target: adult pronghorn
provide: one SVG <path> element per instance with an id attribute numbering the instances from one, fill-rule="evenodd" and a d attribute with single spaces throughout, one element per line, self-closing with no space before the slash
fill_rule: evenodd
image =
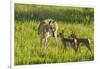
<path id="1" fill-rule="evenodd" d="M 52 19 L 46 19 L 41 22 L 40 23 L 38 27 L 38 34 L 40 34 L 40 44 L 42 47 L 43 49 L 43 47 L 46 48 L 47 47 L 48 37 L 50 36 L 54 37 L 57 42 L 57 37 L 58 25 L 56 21 Z"/>

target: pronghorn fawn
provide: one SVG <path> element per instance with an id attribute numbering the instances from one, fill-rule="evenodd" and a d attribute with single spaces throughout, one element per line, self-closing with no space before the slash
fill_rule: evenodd
<path id="1" fill-rule="evenodd" d="M 75 33 L 72 32 L 70 36 L 69 37 L 73 39 L 76 39 L 77 41 L 77 51 L 79 48 L 80 44 L 84 44 L 84 45 L 91 53 L 90 43 L 90 39 L 88 38 L 77 38 Z"/>
<path id="2" fill-rule="evenodd" d="M 64 35 L 64 31 L 62 30 L 63 31 L 59 33 L 59 36 L 64 47 L 64 51 L 68 45 L 69 43 L 71 46 L 74 50 L 76 53 L 76 48 L 77 40 L 75 39 L 65 38 Z"/>

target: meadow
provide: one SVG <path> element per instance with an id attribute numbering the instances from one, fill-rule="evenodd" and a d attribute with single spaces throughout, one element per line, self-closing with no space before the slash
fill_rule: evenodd
<path id="1" fill-rule="evenodd" d="M 15 14 L 14 23 L 14 64 L 17 65 L 39 64 L 56 63 L 74 62 L 86 61 L 90 61 L 94 60 L 94 9 L 92 8 L 84 8 L 78 7 L 60 6 L 51 6 L 41 5 L 23 4 L 17 4 L 17 2 L 14 6 L 14 16 Z M 63 52 L 63 46 L 61 42 L 59 36 L 56 44 L 53 37 L 50 37 L 48 41 L 48 48 L 44 50 L 41 51 L 40 42 L 40 38 L 38 34 L 38 26 L 41 21 L 48 18 L 50 18 L 56 20 L 59 26 L 59 33 L 62 29 L 66 32 L 64 34 L 66 38 L 70 35 L 72 30 L 76 33 L 77 37 L 82 38 L 89 38 L 91 41 L 90 45 L 92 50 L 92 54 L 91 52 L 88 52 L 86 55 L 87 49 L 85 46 L 80 46 L 81 53 L 79 50 L 77 54 L 76 55 L 74 51 L 69 45 L 68 50 L 67 48 L 65 52 Z"/>

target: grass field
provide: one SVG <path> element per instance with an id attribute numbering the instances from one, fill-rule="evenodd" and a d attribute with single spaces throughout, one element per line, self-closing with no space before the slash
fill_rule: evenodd
<path id="1" fill-rule="evenodd" d="M 76 7 L 72 7 L 48 6 L 37 5 L 27 4 L 15 4 L 15 13 L 14 34 L 14 64 L 17 65 L 35 64 L 54 63 L 74 62 L 83 61 L 89 61 L 94 60 L 94 21 L 94 9 L 92 8 L 86 8 Z M 92 53 L 88 52 L 86 55 L 87 49 L 85 46 L 80 46 L 81 53 L 79 50 L 77 54 L 75 54 L 75 53 L 71 47 L 69 46 L 63 54 L 63 46 L 59 38 L 58 36 L 58 38 L 57 45 L 55 42 L 53 37 L 49 38 L 48 43 L 48 48 L 46 50 L 42 50 L 41 52 L 40 41 L 40 37 L 39 37 L 37 29 L 40 21 L 47 18 L 51 18 L 57 21 L 59 26 L 59 32 L 63 29 L 64 29 L 66 38 L 70 35 L 72 29 L 77 35 L 77 37 L 82 38 L 90 38 L 91 42 L 90 47 L 91 45 Z"/>

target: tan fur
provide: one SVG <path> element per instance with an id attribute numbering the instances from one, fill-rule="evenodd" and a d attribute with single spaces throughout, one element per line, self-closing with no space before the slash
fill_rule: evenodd
<path id="1" fill-rule="evenodd" d="M 47 45 L 48 37 L 53 36 L 54 36 L 57 41 L 57 37 L 58 25 L 59 24 L 55 23 L 57 22 L 52 19 L 46 19 L 41 22 L 40 23 L 38 27 L 38 33 L 40 36 L 40 43 L 43 48 L 43 45 L 46 49 Z"/>

